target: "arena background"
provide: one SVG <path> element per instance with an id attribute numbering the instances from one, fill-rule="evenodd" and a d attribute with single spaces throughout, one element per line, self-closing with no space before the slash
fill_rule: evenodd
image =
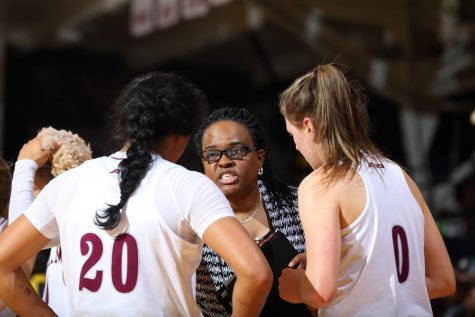
<path id="1" fill-rule="evenodd" d="M 475 290 L 470 294 L 475 278 L 475 245 L 474 241 L 475 203 L 475 0 L 427 0 L 411 1 L 389 0 L 264 0 L 260 1 L 218 0 L 62 0 L 0 0 L 0 151 L 12 164 L 22 144 L 44 126 L 71 130 L 90 142 L 95 158 L 117 149 L 111 144 L 107 121 L 108 110 L 121 87 L 136 74 L 153 70 L 174 71 L 192 80 L 206 92 L 212 109 L 224 106 L 246 107 L 261 119 L 268 131 L 271 145 L 267 156 L 278 176 L 296 186 L 310 168 L 294 149 L 277 108 L 278 94 L 297 76 L 322 63 L 335 62 L 347 65 L 364 83 L 370 96 L 370 114 L 373 120 L 372 138 L 389 156 L 406 167 L 423 191 L 443 234 L 459 278 L 459 291 L 452 299 L 433 301 L 435 315 L 447 315 L 447 307 L 460 307 L 475 315 Z M 191 143 L 180 163 L 191 169 L 201 170 L 201 164 Z"/>

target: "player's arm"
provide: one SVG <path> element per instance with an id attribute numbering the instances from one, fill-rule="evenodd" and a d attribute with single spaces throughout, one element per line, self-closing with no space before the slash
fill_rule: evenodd
<path id="1" fill-rule="evenodd" d="M 333 298 L 336 292 L 341 243 L 340 238 L 340 228 L 338 195 L 334 189 L 323 187 L 320 177 L 314 173 L 304 179 L 299 188 L 299 211 L 305 235 L 307 261 L 305 270 L 299 269 L 284 269 L 279 280 L 279 291 L 282 298 L 293 303 L 304 303 L 308 306 L 321 308 L 327 305 Z"/>
<path id="2" fill-rule="evenodd" d="M 33 160 L 19 158 L 15 165 L 12 183 L 12 187 L 9 206 L 8 220 L 10 224 L 14 222 L 32 202 L 34 198 L 33 190 L 34 176 L 37 169 L 37 163 Z M 35 255 L 22 265 L 23 270 L 26 276 L 30 276 L 37 256 Z M 24 149 L 26 145 L 24 145 L 22 149 Z"/>
<path id="3" fill-rule="evenodd" d="M 21 268 L 21 265 L 38 252 L 49 240 L 36 229 L 25 216 L 21 215 L 14 223 L 10 225 L 0 237 L 0 298 L 20 316 L 56 316 L 52 310 L 46 305 L 36 293 Z"/>
<path id="4" fill-rule="evenodd" d="M 41 149 L 41 136 L 37 136 L 25 143 L 19 153 L 13 176 L 11 196 L 9 207 L 9 215 L 8 219 L 10 224 L 21 215 L 32 202 L 34 198 L 33 189 L 34 191 L 34 180 L 37 169 L 43 166 L 59 147 L 59 144 L 54 144 L 50 149 Z"/>
<path id="5" fill-rule="evenodd" d="M 404 171 L 404 175 L 411 191 L 421 208 L 424 215 L 424 247 L 425 265 L 426 285 L 430 299 L 451 295 L 455 292 L 455 276 L 452 264 L 442 237 L 437 227 L 433 217 L 420 191 L 414 181 Z"/>
<path id="6" fill-rule="evenodd" d="M 233 270 L 237 278 L 233 293 L 232 305 L 233 307 L 233 316 L 258 316 L 262 309 L 269 292 L 272 285 L 272 272 L 264 256 L 256 244 L 238 221 L 233 217 L 225 217 L 216 221 L 209 226 L 204 233 L 203 238 L 204 242 L 214 250 Z"/>
<path id="7" fill-rule="evenodd" d="M 37 169 L 43 166 L 59 147 L 59 144 L 54 144 L 50 149 L 41 149 L 41 137 L 37 136 L 25 143 L 19 153 L 13 176 L 11 194 L 9 206 L 9 213 L 8 220 L 10 224 L 16 220 L 27 208 L 33 202 L 34 196 L 34 180 Z M 22 267 L 27 277 L 31 275 L 36 258 L 36 253 L 22 265 Z"/>

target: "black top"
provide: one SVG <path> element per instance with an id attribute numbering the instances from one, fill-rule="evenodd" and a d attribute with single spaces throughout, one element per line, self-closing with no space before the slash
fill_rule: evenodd
<path id="1" fill-rule="evenodd" d="M 218 294 L 218 290 L 222 288 L 225 281 L 227 281 L 233 276 L 233 272 L 229 266 L 210 248 L 205 244 L 200 265 L 197 271 L 197 278 L 196 294 L 197 302 L 202 312 L 205 317 L 226 316 L 231 316 L 230 312 L 223 303 Z M 277 211 L 272 203 L 263 183 L 259 181 L 259 189 L 263 198 L 263 202 L 274 230 L 282 232 L 298 254 L 299 253 L 305 252 L 305 242 L 297 205 L 297 188 L 292 188 L 293 197 L 292 201 L 288 202 L 284 208 Z M 310 312 L 306 309 L 305 305 L 296 305 L 288 303 L 278 297 L 278 285 L 277 280 L 280 274 L 274 273 L 274 283 L 261 316 L 310 316 Z M 287 304 L 291 306 L 291 311 L 282 309 L 281 305 L 287 306 Z"/>

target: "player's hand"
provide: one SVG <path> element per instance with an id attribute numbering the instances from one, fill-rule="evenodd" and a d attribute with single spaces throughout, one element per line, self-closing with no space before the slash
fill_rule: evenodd
<path id="1" fill-rule="evenodd" d="M 43 149 L 41 146 L 41 136 L 37 136 L 24 144 L 18 155 L 18 160 L 27 159 L 34 160 L 39 167 L 43 166 L 48 160 L 59 148 L 61 144 L 55 143 L 50 149 Z"/>
<path id="2" fill-rule="evenodd" d="M 306 269 L 306 253 L 300 253 L 291 260 L 288 265 L 290 268 L 299 269 Z"/>
<path id="3" fill-rule="evenodd" d="M 299 269 L 286 268 L 282 270 L 282 271 L 280 276 L 278 280 L 279 286 L 278 285 L 279 291 L 279 296 L 286 301 L 296 304 L 303 302 L 299 295 L 301 286 L 302 279 L 305 274 L 305 270 Z"/>

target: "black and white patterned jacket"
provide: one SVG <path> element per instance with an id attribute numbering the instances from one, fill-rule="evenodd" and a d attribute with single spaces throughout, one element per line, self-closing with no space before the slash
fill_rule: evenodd
<path id="1" fill-rule="evenodd" d="M 232 269 L 210 248 L 205 243 L 203 250 L 201 262 L 196 274 L 196 300 L 202 312 L 205 317 L 230 316 L 218 298 L 217 290 L 222 286 L 224 282 L 233 275 Z M 264 184 L 259 180 L 259 187 L 263 200 L 274 230 L 279 230 L 286 236 L 298 253 L 305 252 L 305 242 L 297 205 L 297 188 L 291 186 L 292 196 L 292 202 L 285 205 L 290 206 L 277 210 L 271 201 Z"/>

